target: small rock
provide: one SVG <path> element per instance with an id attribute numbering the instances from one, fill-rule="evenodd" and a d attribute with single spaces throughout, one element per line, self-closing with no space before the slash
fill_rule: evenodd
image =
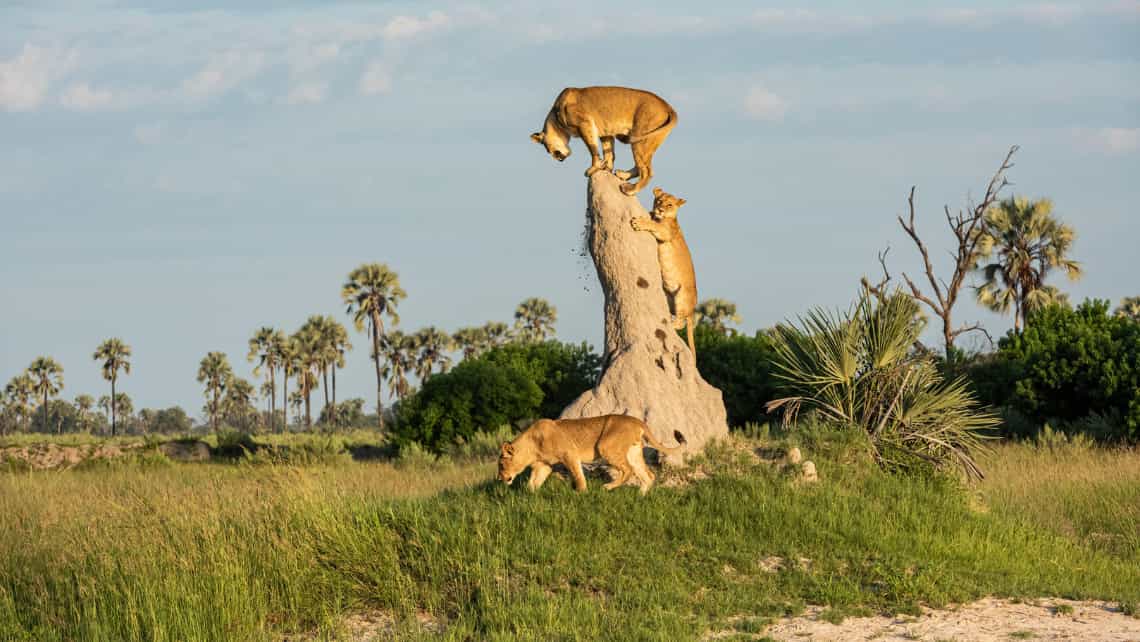
<path id="1" fill-rule="evenodd" d="M 800 464 L 803 460 L 802 453 L 798 447 L 792 447 L 787 453 L 786 458 L 788 463 L 794 465 Z"/>
<path id="2" fill-rule="evenodd" d="M 802 463 L 802 480 L 806 482 L 818 482 L 819 479 L 815 464 L 809 460 Z"/>

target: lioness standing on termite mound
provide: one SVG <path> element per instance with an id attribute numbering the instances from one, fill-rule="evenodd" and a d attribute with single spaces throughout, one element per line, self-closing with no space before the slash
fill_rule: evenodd
<path id="1" fill-rule="evenodd" d="M 661 188 L 653 188 L 655 198 L 651 216 L 631 219 L 631 225 L 634 230 L 651 232 L 657 242 L 658 256 L 663 285 L 673 317 L 674 328 L 678 330 L 687 326 L 688 345 L 695 357 L 694 328 L 696 321 L 697 290 L 691 254 L 677 220 L 677 210 L 687 201 L 664 192 Z"/>
<path id="2" fill-rule="evenodd" d="M 613 172 L 624 181 L 639 176 L 637 184 L 625 183 L 620 187 L 624 194 L 633 195 L 649 183 L 652 176 L 652 156 L 677 123 L 677 114 L 667 102 L 651 92 L 623 87 L 603 87 L 566 88 L 557 97 L 546 118 L 542 132 L 531 133 L 531 139 L 540 144 L 558 161 L 564 161 L 570 154 L 569 140 L 576 135 L 584 141 L 592 156 L 592 163 L 585 173 L 588 178 L 601 169 L 612 170 L 614 166 L 614 139 L 631 145 L 635 167 L 627 171 Z"/>
<path id="3" fill-rule="evenodd" d="M 498 466 L 498 478 L 509 485 L 519 473 L 530 467 L 529 489 L 537 490 L 551 473 L 553 464 L 561 463 L 569 470 L 577 491 L 584 492 L 587 487 L 581 464 L 604 458 L 618 473 L 604 489 L 609 490 L 622 485 L 633 475 L 639 479 L 642 494 L 647 493 L 655 477 L 646 465 L 642 450 L 644 442 L 663 454 L 672 454 L 682 447 L 667 448 L 655 439 L 643 421 L 627 415 L 605 415 L 580 419 L 538 420 L 513 441 L 502 444 Z M 674 431 L 674 438 L 682 445 L 687 442 L 679 431 Z"/>

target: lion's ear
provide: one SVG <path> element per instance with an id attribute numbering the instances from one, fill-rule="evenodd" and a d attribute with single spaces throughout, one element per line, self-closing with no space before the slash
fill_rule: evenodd
<path id="1" fill-rule="evenodd" d="M 535 132 L 530 135 L 531 140 L 537 143 L 542 143 L 544 139 L 544 135 L 540 132 Z"/>
<path id="2" fill-rule="evenodd" d="M 663 190 L 659 187 L 655 187 L 653 190 L 653 194 L 656 196 L 660 196 L 663 192 Z"/>
<path id="3" fill-rule="evenodd" d="M 504 442 L 501 446 L 501 452 L 508 455 L 514 453 L 514 449 L 512 445 L 508 442 Z"/>
<path id="4" fill-rule="evenodd" d="M 684 205 L 687 201 L 683 198 L 679 198 L 677 202 L 677 205 L 678 207 Z"/>

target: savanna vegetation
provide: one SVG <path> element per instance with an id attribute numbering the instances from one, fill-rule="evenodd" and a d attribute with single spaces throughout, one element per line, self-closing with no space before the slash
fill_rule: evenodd
<path id="1" fill-rule="evenodd" d="M 394 269 L 378 262 L 358 266 L 341 283 L 342 314 L 313 314 L 292 333 L 270 324 L 252 330 L 244 365 L 219 350 L 205 353 L 195 374 L 203 395 L 199 419 L 179 407 L 136 410 L 128 394 L 134 348 L 119 337 L 98 344 L 92 358 L 109 387 L 66 400 L 64 366 L 45 354 L 10 378 L 0 403 L 0 640 L 264 640 L 361 638 L 359 626 L 400 639 L 695 639 L 714 631 L 748 638 L 772 619 L 820 603 L 832 619 L 869 612 L 906 613 L 984 596 L 1097 598 L 1135 613 L 1140 600 L 1140 319 L 1138 298 L 1070 304 L 1056 277 L 1079 278 L 1085 268 L 1072 257 L 1077 232 L 1056 215 L 1049 200 L 1002 195 L 1015 147 L 986 185 L 982 200 L 954 214 L 946 207 L 951 269 L 933 259 L 910 193 L 900 227 L 922 260 L 926 278 L 904 274 L 896 287 L 884 250 L 878 282 L 863 278 L 850 306 L 804 310 L 774 327 L 745 332 L 735 304 L 719 297 L 701 302 L 695 337 L 699 371 L 723 393 L 732 435 L 682 467 L 664 470 L 648 498 L 623 490 L 574 494 L 568 484 L 550 483 L 535 495 L 493 481 L 498 445 L 533 418 L 553 416 L 597 380 L 604 360 L 591 346 L 556 339 L 557 309 L 541 297 L 521 301 L 512 319 L 449 331 L 437 326 L 404 331 L 398 309 L 407 296 Z M 1013 320 L 1013 329 L 977 353 L 960 348 L 963 335 L 990 336 L 981 324 L 963 319 L 957 301 L 969 296 Z M 43 473 L 28 461 L 40 448 L 113 446 L 114 456 L 66 459 L 67 473 Z M 376 384 L 376 399 L 338 398 L 338 375 L 351 358 L 368 359 Z M 799 447 L 821 472 L 814 484 L 784 454 Z M 186 448 L 207 453 L 201 463 L 177 462 Z M 927 345 L 928 327 L 941 341 Z"/>

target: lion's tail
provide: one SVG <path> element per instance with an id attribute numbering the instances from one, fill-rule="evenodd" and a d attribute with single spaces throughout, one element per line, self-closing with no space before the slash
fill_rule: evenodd
<path id="1" fill-rule="evenodd" d="M 669 130 L 674 127 L 677 121 L 677 114 L 674 109 L 670 106 L 668 115 L 665 123 L 651 131 L 637 136 L 629 136 L 627 142 L 631 144 L 644 140 L 661 132 Z"/>
<path id="2" fill-rule="evenodd" d="M 661 453 L 668 454 L 672 454 L 680 450 L 688 442 L 680 431 L 674 430 L 673 434 L 674 438 L 679 444 L 674 447 L 666 447 L 655 438 L 647 428 L 643 432 L 643 440 L 651 447 Z"/>

